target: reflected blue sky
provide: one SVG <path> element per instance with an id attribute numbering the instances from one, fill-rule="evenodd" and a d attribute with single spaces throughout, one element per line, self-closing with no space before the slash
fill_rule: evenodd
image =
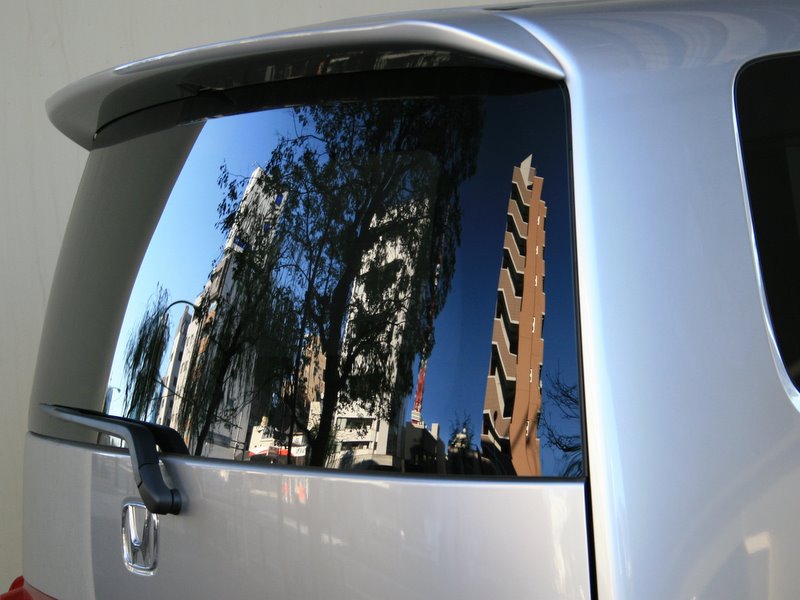
<path id="1" fill-rule="evenodd" d="M 126 344 L 159 285 L 168 289 L 171 301 L 182 300 L 193 302 L 202 290 L 214 263 L 220 256 L 225 237 L 216 226 L 219 218 L 216 210 L 223 195 L 217 183 L 221 165 L 225 162 L 232 174 L 248 176 L 274 149 L 279 133 L 291 131 L 294 126 L 291 109 L 283 109 L 239 115 L 208 121 L 199 136 L 169 197 L 134 284 L 115 353 L 109 385 L 124 389 L 124 372 L 123 357 Z M 173 325 L 177 322 L 184 306 L 176 306 L 170 312 Z"/>
<path id="2" fill-rule="evenodd" d="M 513 167 L 532 154 L 537 174 L 545 179 L 542 196 L 548 208 L 545 291 L 547 299 L 543 377 L 546 389 L 548 377 L 558 372 L 569 385 L 578 381 L 571 229 L 565 105 L 561 90 L 552 89 L 524 95 L 487 98 L 485 132 L 479 151 L 478 172 L 461 187 L 462 232 L 452 289 L 435 324 L 436 345 L 428 363 L 422 416 L 427 424 L 440 423 L 442 437 L 448 438 L 455 422 L 469 415 L 478 444 L 490 358 L 492 329 Z M 171 300 L 194 301 L 203 288 L 214 263 L 220 256 L 225 237 L 217 227 L 217 208 L 223 195 L 216 181 L 223 162 L 231 173 L 245 177 L 268 160 L 280 134 L 294 131 L 293 111 L 280 109 L 211 120 L 205 125 L 170 196 L 133 288 L 114 359 L 109 386 L 124 388 L 123 358 L 125 346 L 159 285 L 167 289 Z M 558 466 L 558 456 L 542 444 L 542 474 L 553 474 Z M 176 306 L 171 314 L 173 328 L 184 306 Z M 413 391 L 406 403 L 406 421 L 413 401 Z M 117 401 L 110 412 L 120 413 L 122 408 Z"/>
<path id="3" fill-rule="evenodd" d="M 494 97 L 487 100 L 485 132 L 479 153 L 477 174 L 462 186 L 462 244 L 459 249 L 453 288 L 436 323 L 437 343 L 428 365 L 423 416 L 427 423 L 440 422 L 445 436 L 450 434 L 453 421 L 469 415 L 475 434 L 479 438 L 490 357 L 491 340 L 499 271 L 502 262 L 503 240 L 513 167 L 531 154 L 538 176 L 544 178 L 542 197 L 547 206 L 547 245 L 545 267 L 546 318 L 543 375 L 546 388 L 548 375 L 553 376 L 560 371 L 563 380 L 572 384 L 578 381 L 577 367 L 572 242 L 571 237 L 568 160 L 564 100 L 559 90 L 546 90 L 531 96 Z M 558 456 L 542 445 L 542 473 L 554 473 L 558 466 Z"/>

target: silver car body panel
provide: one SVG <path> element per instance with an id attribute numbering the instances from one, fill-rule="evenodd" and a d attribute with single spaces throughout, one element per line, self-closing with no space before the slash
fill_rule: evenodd
<path id="1" fill-rule="evenodd" d="M 321 57 L 335 55 L 338 50 L 368 50 L 372 47 L 386 49 L 415 47 L 448 49 L 556 79 L 564 77 L 560 67 L 543 45 L 512 22 L 480 10 L 429 12 L 415 18 L 401 16 L 344 22 L 311 30 L 293 31 L 206 46 L 149 58 L 90 76 L 59 91 L 47 103 L 48 114 L 55 125 L 66 135 L 87 149 L 91 148 L 95 133 L 107 124 L 143 108 L 187 97 L 198 89 L 218 86 L 215 70 L 202 70 L 228 61 L 286 55 L 295 51 Z M 234 86 L 251 83 L 246 72 L 237 70 L 235 64 L 225 66 L 225 80 Z"/>
<path id="2" fill-rule="evenodd" d="M 570 95 L 581 334 L 597 596 L 604 599 L 796 598 L 800 592 L 800 571 L 794 566 L 800 533 L 795 507 L 800 488 L 800 420 L 797 395 L 778 359 L 761 288 L 737 141 L 733 88 L 736 74 L 750 59 L 800 50 L 800 7 L 794 3 L 656 2 L 551 3 L 506 11 L 466 11 L 469 23 L 492 22 L 493 34 L 458 31 L 461 16 L 443 25 L 408 19 L 394 31 L 506 61 L 548 77 L 564 78 Z M 81 237 L 96 205 L 86 196 L 101 160 L 124 160 L 127 153 L 161 152 L 142 138 L 125 151 L 114 147 L 94 152 L 79 192 L 52 293 L 32 401 L 31 430 L 48 433 L 48 425 L 36 414 L 38 402 L 80 402 L 88 391 L 100 392 L 112 349 L 104 333 L 87 335 L 101 361 L 82 367 L 74 347 L 79 332 L 120 323 L 122 308 L 106 308 L 120 298 L 106 298 L 76 314 L 70 292 L 75 274 L 88 276 L 105 258 L 80 252 L 97 239 Z M 554 508 L 540 494 L 562 494 L 574 519 L 580 485 L 514 482 L 497 484 L 348 479 L 327 474 L 307 476 L 312 490 L 347 498 L 346 513 L 382 497 L 388 504 L 408 493 L 435 511 L 438 524 L 458 537 L 447 494 L 464 493 L 475 516 L 487 494 L 517 513 L 508 519 L 510 535 L 517 536 L 517 519 L 531 527 L 539 506 L 550 519 Z M 336 26 L 327 33 L 294 34 L 163 57 L 99 75 L 68 89 L 49 104 L 50 115 L 62 131 L 89 148 L 101 105 L 125 78 L 172 77 L 190 57 L 242 49 L 319 47 L 327 34 L 344 46 L 377 39 L 392 27 L 382 22 Z M 52 489 L 42 473 L 49 473 L 57 443 L 31 437 L 27 447 L 25 572 L 35 586 L 51 577 L 46 529 L 62 526 L 63 519 L 36 498 Z M 106 451 L 96 455 L 65 443 L 85 475 L 65 484 L 59 493 L 86 503 L 88 468 L 98 492 L 110 490 L 101 473 L 112 464 L 123 472 L 131 464 Z M 423 587 L 449 596 L 463 581 L 444 551 L 423 578 Z M 537 552 L 535 541 L 474 532 L 459 539 L 470 544 L 480 539 L 490 555 L 513 545 Z M 238 477 L 235 467 L 211 462 L 178 464 L 168 459 L 170 470 L 197 469 L 202 481 Z M 305 475 L 285 472 L 265 476 L 262 492 L 272 493 L 284 478 L 294 482 Z M 395 505 L 392 517 L 395 536 L 414 521 L 403 505 Z M 375 534 L 376 522 L 367 520 L 349 529 L 350 541 Z M 162 521 L 163 544 L 169 545 L 169 526 L 184 527 L 182 515 Z M 204 506 L 196 518 L 213 528 L 213 509 Z M 506 596 L 537 597 L 536 588 L 507 590 Z M 322 570 L 301 583 L 310 587 L 332 575 Z M 119 116 L 134 109 L 133 95 L 114 109 Z M 303 518 L 320 528 L 323 517 L 306 511 Z M 132 263 L 145 251 L 133 241 L 123 242 L 135 250 Z M 586 589 L 579 569 L 572 590 Z M 502 30 L 513 36 L 515 42 L 496 42 Z M 49 519 L 33 523 L 31 506 Z M 134 99 L 144 108 L 150 98 L 143 92 Z M 480 597 L 482 588 L 470 588 L 467 596 Z M 191 140 L 175 140 L 175 148 L 185 147 Z M 90 575 L 85 564 L 75 577 Z M 277 524 L 285 534 L 295 525 Z M 319 544 L 309 551 L 326 552 Z"/>
<path id="3" fill-rule="evenodd" d="M 800 429 L 795 390 L 788 385 L 770 331 L 757 269 L 737 143 L 733 83 L 741 66 L 756 57 L 800 47 L 798 11 L 788 5 L 739 10 L 727 6 L 677 4 L 537 18 L 536 31 L 547 31 L 547 45 L 564 66 L 571 97 L 574 175 L 584 378 L 599 598 L 792 598 L 800 589 L 797 570 L 783 567 L 797 551 L 798 528 L 793 499 L 800 490 L 797 456 L 800 451 Z"/>
<path id="4" fill-rule="evenodd" d="M 165 458 L 165 468 L 190 499 L 178 518 L 160 518 L 158 567 L 151 577 L 128 572 L 122 559 L 121 535 L 107 536 L 108 531 L 118 533 L 123 502 L 138 501 L 128 456 L 121 452 L 27 435 L 26 493 L 47 505 L 49 518 L 25 521 L 28 538 L 36 541 L 25 548 L 26 579 L 39 590 L 58 590 L 60 598 L 120 598 L 162 597 L 171 592 L 190 598 L 234 597 L 325 598 L 376 597 L 401 600 L 425 588 L 425 593 L 441 597 L 494 597 L 589 598 L 584 491 L 582 482 L 496 482 L 488 487 L 476 481 L 450 482 L 446 485 L 395 477 L 367 477 L 298 469 L 261 469 L 224 461 Z M 64 474 L 78 470 L 86 475 L 81 481 L 67 482 Z M 57 502 L 50 503 L 53 481 L 61 483 Z M 71 542 L 79 552 L 91 549 L 91 558 L 68 551 Z M 502 560 L 491 560 L 497 549 L 509 549 Z M 74 526 L 83 537 L 72 541 Z M 86 511 L 74 516 L 76 504 Z"/>

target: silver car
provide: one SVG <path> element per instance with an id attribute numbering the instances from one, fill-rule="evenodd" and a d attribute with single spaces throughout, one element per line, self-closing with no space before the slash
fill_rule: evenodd
<path id="1" fill-rule="evenodd" d="M 24 594 L 60 598 L 307 598 L 787 599 L 800 597 L 798 500 L 800 490 L 800 5 L 789 2 L 624 2 L 609 0 L 439 12 L 348 22 L 197 48 L 134 62 L 74 83 L 48 101 L 55 127 L 91 152 L 63 243 L 42 337 L 25 450 Z"/>

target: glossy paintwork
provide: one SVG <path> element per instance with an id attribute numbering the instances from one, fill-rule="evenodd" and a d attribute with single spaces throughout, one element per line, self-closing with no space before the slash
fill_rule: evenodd
<path id="1" fill-rule="evenodd" d="M 320 63 L 341 49 L 370 52 L 370 48 L 444 48 L 553 78 L 561 78 L 563 73 L 544 46 L 513 23 L 478 9 L 458 11 L 431 11 L 422 15 L 375 18 L 337 23 L 311 30 L 293 31 L 206 46 L 145 59 L 99 73 L 68 86 L 48 100 L 47 109 L 52 122 L 66 135 L 87 149 L 92 147 L 95 132 L 110 122 L 142 108 L 186 97 L 199 88 L 219 86 L 214 81 L 220 75 L 214 66 L 226 61 L 257 58 L 294 53 L 315 56 Z M 226 62 L 223 79 L 238 86 L 251 83 L 247 68 L 238 69 L 235 62 Z"/>
<path id="2" fill-rule="evenodd" d="M 77 535 L 91 534 L 94 594 L 99 598 L 165 597 L 178 591 L 182 597 L 372 598 L 403 599 L 421 592 L 443 598 L 589 598 L 583 483 L 494 482 L 488 487 L 477 482 L 342 475 L 328 472 L 261 468 L 229 462 L 167 457 L 164 471 L 185 493 L 187 501 L 182 514 L 159 517 L 158 567 L 147 577 L 128 572 L 123 561 L 120 521 L 124 502 L 138 500 L 127 455 L 31 435 L 27 436 L 27 498 L 48 497 L 55 468 L 62 472 L 82 471 L 92 478 L 62 481 L 59 492 L 62 514 L 52 514 L 64 525 L 55 532 L 49 519 L 26 523 L 28 535 L 40 539 L 35 556 L 26 555 L 26 577 L 36 588 L 64 599 L 93 597 L 87 573 L 67 568 L 69 564 L 85 565 L 86 561 L 64 553 L 63 540 L 74 525 Z M 93 523 L 71 519 L 67 508 L 81 502 Z M 89 547 L 88 540 L 80 540 L 82 551 Z"/>
<path id="3" fill-rule="evenodd" d="M 526 29 L 548 50 L 563 73 L 570 94 L 584 380 L 598 598 L 605 599 L 796 598 L 800 593 L 800 533 L 795 511 L 800 489 L 800 419 L 774 346 L 763 302 L 741 172 L 733 104 L 733 82 L 742 65 L 758 56 L 800 50 L 800 8 L 794 3 L 640 3 L 615 1 L 592 5 L 582 2 L 547 5 L 491 14 Z M 89 121 L 52 110 L 61 128 L 86 145 Z M 43 542 L 26 531 L 26 571 L 43 572 L 45 566 L 31 549 Z M 503 502 L 537 488 L 504 486 L 483 490 Z M 444 527 L 458 528 L 442 497 L 429 503 Z M 509 544 L 523 549 L 523 540 L 486 538 L 488 553 L 503 553 Z M 422 581 L 423 590 L 455 579 L 453 569 L 441 580 L 430 570 Z M 503 505 L 524 520 L 536 513 L 527 502 Z M 365 484 L 342 492 L 373 497 Z M 313 481 L 326 489 L 340 489 L 327 478 Z M 417 484 L 396 484 L 392 493 L 414 488 Z M 296 512 L 278 530 L 290 531 Z M 265 490 L 277 494 L 277 478 Z M 38 381 L 50 376 L 40 366 Z M 203 518 L 213 522 L 212 509 Z"/>
<path id="4" fill-rule="evenodd" d="M 96 400 L 104 397 L 113 353 L 113 332 L 119 329 L 128 295 L 147 245 L 147 238 L 155 227 L 164 204 L 182 164 L 196 138 L 199 128 L 191 126 L 173 129 L 158 136 L 142 136 L 128 143 L 93 151 L 89 156 L 74 203 L 67 232 L 60 253 L 44 325 L 29 413 L 30 431 L 82 441 L 96 441 L 96 433 L 77 425 L 66 425 L 46 416 L 38 406 L 48 398 L 75 407 L 100 408 Z"/>
<path id="5" fill-rule="evenodd" d="M 795 598 L 800 591 L 800 573 L 792 564 L 799 548 L 795 500 L 800 492 L 800 418 L 784 383 L 783 367 L 775 359 L 755 263 L 747 206 L 742 183 L 733 108 L 733 81 L 741 65 L 756 56 L 799 48 L 797 9 L 788 5 L 736 10 L 722 5 L 622 6 L 537 18 L 536 31 L 546 31 L 546 44 L 565 68 L 572 101 L 574 170 L 584 372 L 599 598 Z"/>
<path id="6" fill-rule="evenodd" d="M 24 532 L 23 560 L 26 582 L 38 590 L 63 599 L 95 598 L 94 571 L 92 556 L 92 530 L 93 476 L 90 459 L 76 460 L 74 454 L 65 452 L 52 444 L 41 443 L 43 439 L 29 433 L 26 437 L 25 447 L 23 524 Z"/>

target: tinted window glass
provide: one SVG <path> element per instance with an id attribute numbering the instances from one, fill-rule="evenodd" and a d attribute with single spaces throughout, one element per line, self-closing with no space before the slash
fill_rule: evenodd
<path id="1" fill-rule="evenodd" d="M 800 110 L 800 56 L 764 59 L 746 67 L 737 79 L 736 95 L 743 159 L 759 261 L 769 313 L 776 341 L 785 367 L 795 386 L 800 388 L 800 280 L 797 276 L 797 266 L 800 262 Z"/>
<path id="2" fill-rule="evenodd" d="M 476 91 L 453 93 L 445 75 L 436 90 L 412 96 L 319 101 L 208 120 L 184 166 L 153 237 L 131 295 L 110 377 L 107 411 L 169 425 L 183 434 L 194 454 L 236 460 L 345 469 L 480 475 L 581 475 L 583 462 L 566 126 L 566 99 L 560 86 L 481 72 L 470 81 Z"/>

